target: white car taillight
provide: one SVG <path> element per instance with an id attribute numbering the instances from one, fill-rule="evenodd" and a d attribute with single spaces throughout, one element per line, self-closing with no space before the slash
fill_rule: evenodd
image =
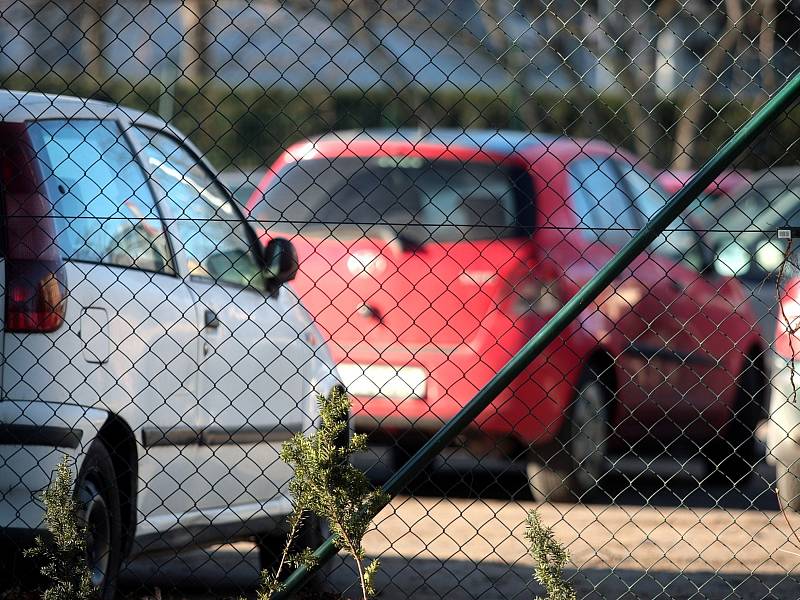
<path id="1" fill-rule="evenodd" d="M 66 302 L 67 294 L 64 268 L 56 261 L 6 260 L 6 284 L 5 327 L 7 331 L 18 333 L 46 333 L 55 331 L 63 324 L 66 311 Z"/>

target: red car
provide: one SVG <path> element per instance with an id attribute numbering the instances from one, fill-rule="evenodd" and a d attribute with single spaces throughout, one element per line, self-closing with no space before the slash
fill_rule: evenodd
<path id="1" fill-rule="evenodd" d="M 330 341 L 330 346 L 354 403 L 355 428 L 409 452 L 453 416 L 632 235 L 665 201 L 651 171 L 607 144 L 513 132 L 436 130 L 428 133 L 401 131 L 338 132 L 292 146 L 273 165 L 247 203 L 251 218 L 262 224 L 264 242 L 273 233 L 292 236 L 301 260 L 295 288 Z M 753 424 L 737 425 L 730 416 L 763 387 L 762 346 L 741 284 L 706 269 L 711 258 L 695 232 L 684 224 L 655 242 L 650 255 L 642 256 L 489 407 L 459 441 L 462 452 L 526 463 L 535 498 L 572 499 L 593 486 L 608 467 L 610 456 L 626 452 L 702 450 L 719 470 L 738 480 L 746 474 Z"/>
<path id="2" fill-rule="evenodd" d="M 725 198 L 732 199 L 737 197 L 745 187 L 750 187 L 749 172 L 736 171 L 726 170 L 709 185 L 701 196 L 714 200 Z M 658 182 L 669 195 L 673 194 L 685 186 L 694 174 L 694 171 L 676 170 L 665 170 L 658 175 Z"/>

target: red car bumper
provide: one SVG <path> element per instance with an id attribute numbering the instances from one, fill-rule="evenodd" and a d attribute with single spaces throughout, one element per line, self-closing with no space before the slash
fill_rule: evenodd
<path id="1" fill-rule="evenodd" d="M 429 436 L 455 415 L 530 338 L 521 328 L 512 328 L 499 339 L 495 338 L 490 347 L 483 349 L 474 345 L 463 344 L 452 348 L 441 348 L 430 344 L 421 348 L 397 347 L 380 350 L 366 344 L 359 344 L 347 349 L 337 349 L 337 362 L 358 365 L 355 371 L 369 377 L 370 365 L 393 366 L 399 371 L 410 366 L 416 373 L 424 372 L 424 393 L 421 398 L 411 392 L 390 397 L 379 392 L 366 396 L 351 388 L 353 399 L 353 414 L 357 430 L 368 433 L 378 431 L 400 433 L 410 430 Z M 472 433 L 479 432 L 489 438 L 511 438 L 523 446 L 543 444 L 553 439 L 560 429 L 565 411 L 574 397 L 576 384 L 589 349 L 579 330 L 571 334 L 567 332 L 515 379 L 512 383 L 470 426 Z M 576 354 L 575 338 L 581 338 L 580 353 Z"/>

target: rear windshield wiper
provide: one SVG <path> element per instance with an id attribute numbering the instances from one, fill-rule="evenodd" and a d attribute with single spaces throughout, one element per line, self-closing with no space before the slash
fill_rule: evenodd
<path id="1" fill-rule="evenodd" d="M 302 229 L 309 232 L 319 230 L 328 232 L 331 237 L 343 240 L 355 240 L 368 237 L 376 237 L 387 243 L 388 246 L 393 246 L 402 252 L 418 252 L 423 249 L 424 242 L 403 231 L 399 231 L 393 227 L 385 224 L 363 225 L 351 223 L 329 224 L 321 224 L 315 223 L 311 225 L 305 225 Z"/>
<path id="2" fill-rule="evenodd" d="M 379 237 L 385 241 L 390 245 L 396 245 L 399 250 L 403 252 L 410 252 L 415 253 L 424 249 L 424 240 L 420 240 L 410 235 L 404 231 L 400 230 L 388 225 L 375 225 L 370 227 L 367 231 L 377 233 Z"/>

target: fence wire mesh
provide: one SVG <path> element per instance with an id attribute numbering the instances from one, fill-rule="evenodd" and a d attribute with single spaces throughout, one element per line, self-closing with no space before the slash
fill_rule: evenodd
<path id="1" fill-rule="evenodd" d="M 794 365 L 800 350 L 800 163 L 800 107 L 783 112 L 621 275 L 369 524 L 355 517 L 374 500 L 360 473 L 378 490 L 564 306 L 800 67 L 800 4 L 792 0 L 387 0 L 256 0 L 0 0 L 0 349 L 0 598 L 268 598 L 274 569 L 284 577 L 306 556 L 283 556 L 287 534 L 292 551 L 315 547 L 334 531 L 343 549 L 302 590 L 307 597 L 452 598 L 797 598 L 800 594 L 800 376 Z M 331 419 L 333 404 L 344 389 L 351 405 L 346 426 Z M 371 591 L 364 568 L 379 558 Z"/>

